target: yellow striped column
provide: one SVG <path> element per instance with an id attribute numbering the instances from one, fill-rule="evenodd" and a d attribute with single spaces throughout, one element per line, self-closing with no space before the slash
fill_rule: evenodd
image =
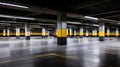
<path id="1" fill-rule="evenodd" d="M 8 27 L 7 31 L 7 35 L 9 38 L 10 34 L 10 29 Z"/>
<path id="2" fill-rule="evenodd" d="M 89 36 L 89 32 L 87 28 L 86 31 L 85 35 L 88 37 Z"/>
<path id="3" fill-rule="evenodd" d="M 97 36 L 97 29 L 94 29 L 92 32 L 92 36 L 95 36 L 93 37 Z"/>
<path id="4" fill-rule="evenodd" d="M 27 23 L 25 23 L 25 38 L 26 40 L 30 40 L 30 27 L 28 26 L 31 26 Z"/>
<path id="5" fill-rule="evenodd" d="M 83 27 L 81 27 L 80 30 L 80 37 L 83 37 L 84 33 L 83 31 Z"/>
<path id="6" fill-rule="evenodd" d="M 6 29 L 3 29 L 3 36 L 6 36 Z"/>
<path id="7" fill-rule="evenodd" d="M 46 36 L 46 32 L 45 28 L 42 28 L 42 37 L 45 37 Z"/>
<path id="8" fill-rule="evenodd" d="M 116 37 L 120 36 L 119 35 L 119 30 L 120 29 L 116 28 Z"/>
<path id="9" fill-rule="evenodd" d="M 20 37 L 20 28 L 16 27 L 16 39 L 19 39 Z"/>
<path id="10" fill-rule="evenodd" d="M 77 33 L 75 29 L 74 31 L 74 35 L 76 38 Z"/>
<path id="11" fill-rule="evenodd" d="M 56 29 L 57 42 L 58 45 L 67 45 L 67 31 L 66 26 L 67 28 L 66 19 L 66 12 L 60 12 L 59 10 L 57 20 L 57 31 Z"/>
<path id="12" fill-rule="evenodd" d="M 72 28 L 69 28 L 69 36 L 72 37 L 73 36 L 73 32 Z"/>
<path id="13" fill-rule="evenodd" d="M 104 21 L 101 19 L 99 19 L 98 23 L 99 21 L 99 41 L 104 41 L 105 39 L 105 30 Z"/>

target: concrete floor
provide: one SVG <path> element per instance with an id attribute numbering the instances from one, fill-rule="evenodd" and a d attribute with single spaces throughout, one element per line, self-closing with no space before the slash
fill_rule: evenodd
<path id="1" fill-rule="evenodd" d="M 19 38 L 21 39 L 17 40 L 13 37 L 7 38 L 8 37 L 4 38 L 0 38 L 0 67 L 120 67 L 120 43 L 118 39 L 113 37 L 114 38 L 106 38 L 106 41 L 102 42 L 99 42 L 97 37 L 91 37 L 87 38 L 87 37 L 81 38 L 75 37 L 77 38 L 68 38 L 68 45 L 66 46 L 57 46 L 56 39 L 57 38 L 52 37 L 44 38 L 36 37 L 32 37 L 30 41 L 23 40 L 25 39 L 23 38 Z"/>

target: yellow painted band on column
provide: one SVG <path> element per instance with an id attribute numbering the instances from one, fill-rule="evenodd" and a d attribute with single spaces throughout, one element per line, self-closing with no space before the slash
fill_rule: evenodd
<path id="1" fill-rule="evenodd" d="M 7 36 L 10 36 L 10 33 L 7 33 Z"/>
<path id="2" fill-rule="evenodd" d="M 3 36 L 6 36 L 6 33 L 3 33 Z"/>
<path id="3" fill-rule="evenodd" d="M 27 36 L 27 32 L 25 32 L 25 36 Z"/>
<path id="4" fill-rule="evenodd" d="M 47 34 L 44 32 L 42 32 L 42 36 L 45 36 Z"/>
<path id="5" fill-rule="evenodd" d="M 80 36 L 83 36 L 85 34 L 82 32 L 80 32 Z"/>
<path id="6" fill-rule="evenodd" d="M 92 33 L 93 36 L 97 36 L 97 33 Z"/>
<path id="7" fill-rule="evenodd" d="M 30 36 L 30 33 L 29 32 L 25 32 L 25 36 L 29 36 Z M 29 35 L 28 35 L 28 34 L 29 34 Z"/>
<path id="8" fill-rule="evenodd" d="M 65 29 L 57 29 L 56 34 L 57 37 L 67 37 L 67 30 Z"/>
<path id="9" fill-rule="evenodd" d="M 89 33 L 86 33 L 86 36 L 89 36 Z"/>
<path id="10" fill-rule="evenodd" d="M 16 32 L 16 36 L 20 36 L 20 32 Z"/>
<path id="11" fill-rule="evenodd" d="M 99 36 L 105 36 L 105 33 L 101 31 L 99 32 Z"/>
<path id="12" fill-rule="evenodd" d="M 69 32 L 69 35 L 72 36 L 74 34 L 71 32 Z"/>
<path id="13" fill-rule="evenodd" d="M 119 36 L 119 33 L 116 33 L 116 36 Z"/>
<path id="14" fill-rule="evenodd" d="M 75 36 L 78 34 L 74 33 L 74 37 Z"/>
<path id="15" fill-rule="evenodd" d="M 110 36 L 110 33 L 107 33 L 107 36 Z"/>

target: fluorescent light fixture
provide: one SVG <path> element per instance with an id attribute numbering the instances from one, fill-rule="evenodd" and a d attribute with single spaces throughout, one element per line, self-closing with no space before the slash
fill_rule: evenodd
<path id="1" fill-rule="evenodd" d="M 92 25 L 94 26 L 98 26 L 100 25 L 94 24 Z"/>
<path id="2" fill-rule="evenodd" d="M 4 15 L 0 14 L 0 17 L 9 18 L 21 19 L 30 20 L 35 20 L 35 18 L 23 17 L 16 16 Z"/>
<path id="3" fill-rule="evenodd" d="M 72 24 L 82 24 L 79 22 L 75 22 L 67 21 L 67 23 Z"/>
<path id="4" fill-rule="evenodd" d="M 0 2 L 0 5 L 10 6 L 15 7 L 24 8 L 28 8 L 30 7 L 19 5 L 13 4 Z"/>
<path id="5" fill-rule="evenodd" d="M 98 18 L 87 16 L 85 16 L 86 19 L 97 20 L 98 20 Z"/>

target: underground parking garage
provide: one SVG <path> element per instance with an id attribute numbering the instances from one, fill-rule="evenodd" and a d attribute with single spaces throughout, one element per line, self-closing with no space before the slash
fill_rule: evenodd
<path id="1" fill-rule="evenodd" d="M 120 35 L 120 14 L 120 1 L 116 0 L 72 0 L 66 1 L 56 0 L 0 0 L 0 67 L 120 67 Z"/>

